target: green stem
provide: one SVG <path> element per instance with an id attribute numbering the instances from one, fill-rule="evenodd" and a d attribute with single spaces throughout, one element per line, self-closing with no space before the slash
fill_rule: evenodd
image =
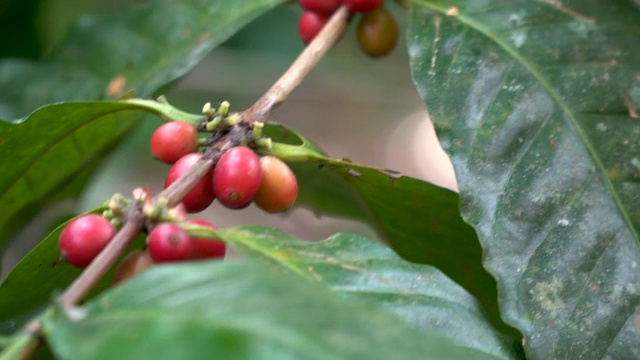
<path id="1" fill-rule="evenodd" d="M 190 123 L 197 127 L 201 124 L 204 116 L 188 113 L 177 108 L 165 101 L 159 101 L 140 99 L 128 99 L 122 101 L 124 102 L 143 106 L 149 109 L 154 110 L 157 115 L 164 119 L 168 119 L 171 121 L 182 121 Z"/>
<path id="2" fill-rule="evenodd" d="M 0 360 L 25 360 L 30 358 L 35 352 L 40 344 L 39 329 L 39 322 L 34 322 L 29 325 L 29 327 L 37 326 L 36 327 L 35 331 L 25 331 L 16 336 L 11 342 L 0 354 Z"/>

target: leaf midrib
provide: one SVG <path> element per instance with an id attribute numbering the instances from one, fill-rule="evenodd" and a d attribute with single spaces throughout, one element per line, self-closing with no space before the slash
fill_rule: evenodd
<path id="1" fill-rule="evenodd" d="M 570 108 L 562 99 L 560 95 L 553 88 L 548 80 L 537 70 L 535 66 L 518 53 L 514 48 L 502 40 L 488 28 L 470 18 L 460 14 L 455 16 L 461 23 L 483 35 L 493 42 L 524 67 L 542 86 L 547 92 L 551 98 L 560 108 L 568 120 L 572 129 L 577 133 L 599 173 L 602 174 L 603 183 L 608 190 L 612 197 L 620 215 L 635 239 L 640 242 L 640 237 L 631 220 L 616 190 L 611 181 L 606 175 L 606 170 L 602 162 L 597 154 L 593 145 L 589 140 Z M 449 17 L 446 13 L 450 9 L 419 0 L 413 0 L 425 7 Z"/>

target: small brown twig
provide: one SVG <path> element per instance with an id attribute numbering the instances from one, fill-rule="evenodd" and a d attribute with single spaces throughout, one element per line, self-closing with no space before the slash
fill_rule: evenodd
<path id="1" fill-rule="evenodd" d="M 349 19 L 349 11 L 345 6 L 341 6 L 332 16 L 329 21 L 322 30 L 305 49 L 286 71 L 260 99 L 251 107 L 241 114 L 244 121 L 251 123 L 256 121 L 263 122 L 267 121 L 275 110 L 285 101 L 292 92 L 318 63 L 328 51 L 337 41 L 344 32 L 347 27 Z"/>

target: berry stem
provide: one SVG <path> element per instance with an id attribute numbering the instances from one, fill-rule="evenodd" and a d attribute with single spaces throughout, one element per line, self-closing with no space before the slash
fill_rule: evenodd
<path id="1" fill-rule="evenodd" d="M 309 44 L 289 68 L 259 100 L 251 107 L 242 113 L 243 120 L 250 123 L 257 122 L 266 122 L 272 114 L 287 98 L 317 64 L 340 37 L 347 27 L 349 19 L 349 12 L 346 6 L 342 6 L 336 10 L 329 21 L 315 38 Z"/>

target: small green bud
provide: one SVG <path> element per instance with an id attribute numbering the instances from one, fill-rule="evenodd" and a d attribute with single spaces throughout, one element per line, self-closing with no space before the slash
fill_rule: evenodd
<path id="1" fill-rule="evenodd" d="M 254 122 L 253 125 L 253 136 L 256 140 L 261 138 L 262 136 L 262 131 L 264 128 L 264 123 L 262 122 Z"/>
<path id="2" fill-rule="evenodd" d="M 240 117 L 236 112 L 225 119 L 225 123 L 229 126 L 234 126 L 240 123 Z"/>
<path id="3" fill-rule="evenodd" d="M 205 129 L 208 131 L 214 131 L 220 123 L 221 123 L 222 119 L 220 116 L 216 116 L 209 122 L 205 125 Z"/>
<path id="4" fill-rule="evenodd" d="M 206 102 L 208 103 L 205 103 L 202 110 L 202 114 L 206 116 L 212 115 L 215 110 L 214 107 L 213 109 L 210 102 Z"/>
<path id="5" fill-rule="evenodd" d="M 230 108 L 230 103 L 227 101 L 223 101 L 220 105 L 218 109 L 218 114 L 223 117 L 227 116 L 228 113 Z"/>
<path id="6" fill-rule="evenodd" d="M 261 148 L 266 149 L 268 150 L 272 148 L 272 139 L 267 137 L 261 137 L 263 138 L 256 139 L 256 145 Z"/>

